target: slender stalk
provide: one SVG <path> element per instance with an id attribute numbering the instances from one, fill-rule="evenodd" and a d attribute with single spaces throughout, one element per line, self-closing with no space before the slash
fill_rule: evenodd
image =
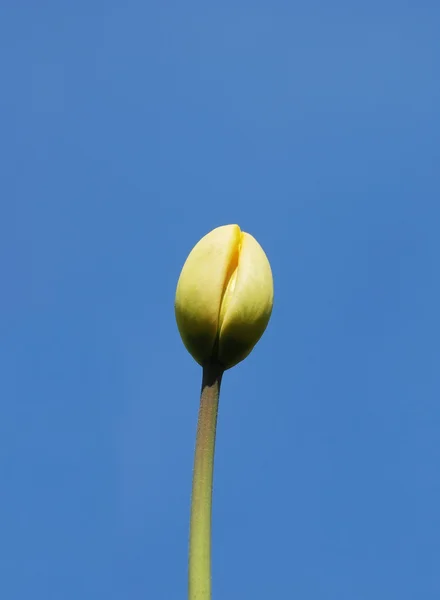
<path id="1" fill-rule="evenodd" d="M 216 430 L 219 396 L 223 369 L 217 365 L 208 365 L 203 368 L 202 386 L 196 439 L 191 506 L 189 554 L 189 575 L 188 596 L 189 600 L 211 600 L 211 531 L 212 493 L 214 458 Z"/>

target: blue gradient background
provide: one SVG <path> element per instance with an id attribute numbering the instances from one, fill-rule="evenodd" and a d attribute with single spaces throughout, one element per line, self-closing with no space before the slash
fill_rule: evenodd
<path id="1" fill-rule="evenodd" d="M 5 0 L 0 6 L 0 162 L 1 166 L 0 263 L 2 278 L 0 301 L 0 595 L 7 600 L 185 599 L 191 474 L 201 371 L 184 349 L 176 330 L 173 308 L 175 286 L 184 258 L 200 237 L 218 225 L 235 222 L 258 239 L 271 259 L 277 298 L 270 326 L 252 356 L 224 377 L 218 428 L 213 525 L 213 599 L 437 600 L 440 596 L 440 318 L 439 244 L 440 202 L 440 3 L 432 1 L 205 2 Z"/>

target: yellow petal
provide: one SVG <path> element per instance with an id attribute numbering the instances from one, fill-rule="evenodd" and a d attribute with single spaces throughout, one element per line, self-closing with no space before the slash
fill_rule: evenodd
<path id="1" fill-rule="evenodd" d="M 227 225 L 215 229 L 202 238 L 191 251 L 183 267 L 177 286 L 175 302 L 175 311 L 178 328 L 183 341 L 187 349 L 197 362 L 201 364 L 211 359 L 218 332 L 220 310 L 224 293 L 231 276 L 237 265 L 241 236 L 240 228 L 236 225 Z"/>
<path id="2" fill-rule="evenodd" d="M 228 298 L 227 305 L 220 327 L 218 359 L 226 368 L 230 368 L 242 360 L 249 354 L 264 332 L 270 319 L 273 305 L 273 280 L 270 264 L 262 248 L 252 235 L 242 232 L 240 253 L 233 292 Z"/>

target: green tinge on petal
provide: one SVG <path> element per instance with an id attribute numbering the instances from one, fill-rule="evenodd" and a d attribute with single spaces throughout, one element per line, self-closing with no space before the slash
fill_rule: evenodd
<path id="1" fill-rule="evenodd" d="M 238 258 L 238 250 L 241 239 L 241 232 L 238 225 L 227 225 L 215 229 L 206 235 L 198 242 L 189 255 L 183 267 L 177 286 L 175 302 L 175 314 L 179 331 L 186 348 L 198 363 L 202 364 L 211 359 L 218 332 L 220 308 L 225 290 L 232 274 L 236 267 Z"/>
<path id="2" fill-rule="evenodd" d="M 230 368 L 245 358 L 250 353 L 265 331 L 271 315 L 273 304 L 273 280 L 270 264 L 262 248 L 252 235 L 243 233 L 235 285 L 233 292 L 228 300 L 227 308 L 221 323 L 219 339 L 219 359 L 226 368 Z"/>

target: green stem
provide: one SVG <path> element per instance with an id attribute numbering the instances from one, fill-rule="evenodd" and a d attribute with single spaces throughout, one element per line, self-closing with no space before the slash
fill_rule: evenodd
<path id="1" fill-rule="evenodd" d="M 203 374 L 196 440 L 191 506 L 189 554 L 189 600 L 211 600 L 211 529 L 212 493 L 214 458 L 216 430 L 219 396 L 223 369 L 217 365 L 208 365 L 203 367 Z"/>

